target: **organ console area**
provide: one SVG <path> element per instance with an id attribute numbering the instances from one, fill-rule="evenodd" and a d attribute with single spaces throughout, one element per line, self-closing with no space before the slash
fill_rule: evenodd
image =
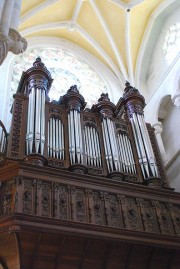
<path id="1" fill-rule="evenodd" d="M 107 93 L 103 93 L 91 108 L 86 108 L 86 103 L 84 98 L 80 93 L 75 85 L 71 86 L 65 95 L 60 97 L 58 101 L 54 101 L 50 102 L 48 96 L 52 81 L 51 75 L 39 58 L 37 58 L 32 68 L 23 72 L 17 92 L 14 96 L 12 127 L 8 136 L 2 123 L 0 124 L 1 128 L 1 133 L 0 148 L 2 159 L 4 155 L 10 160 L 23 160 L 24 162 L 44 166 L 42 165 L 73 171 L 77 173 L 104 176 L 115 180 L 146 184 L 155 187 L 160 188 L 168 185 L 161 160 L 153 130 L 144 120 L 143 109 L 145 105 L 145 101 L 139 91 L 126 82 L 123 96 L 116 105 L 111 102 Z"/>

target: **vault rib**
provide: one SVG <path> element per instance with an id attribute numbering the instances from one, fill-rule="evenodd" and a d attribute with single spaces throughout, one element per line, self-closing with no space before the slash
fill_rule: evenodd
<path id="1" fill-rule="evenodd" d="M 117 58 L 118 64 L 121 71 L 125 80 L 128 80 L 128 78 L 126 70 L 122 59 L 115 42 L 112 36 L 104 19 L 97 6 L 94 1 L 95 0 L 90 0 L 90 2 L 100 22 L 104 30 L 109 41 L 114 53 Z"/>

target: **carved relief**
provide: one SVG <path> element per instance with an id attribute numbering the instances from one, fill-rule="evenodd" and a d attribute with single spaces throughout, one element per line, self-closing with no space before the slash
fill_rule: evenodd
<path id="1" fill-rule="evenodd" d="M 174 205 L 171 207 L 171 211 L 170 211 L 173 216 L 172 217 L 174 223 L 176 234 L 178 234 L 179 236 L 180 232 L 180 206 L 176 205 Z"/>
<path id="2" fill-rule="evenodd" d="M 15 199 L 15 185 L 13 180 L 6 183 L 2 183 L 1 187 L 0 198 L 0 215 L 4 215 L 12 213 L 14 211 Z"/>
<path id="3" fill-rule="evenodd" d="M 14 118 L 13 123 L 14 121 L 12 132 L 12 136 L 11 153 L 11 157 L 16 158 L 18 158 L 19 153 L 20 141 L 21 124 L 22 120 L 22 100 L 18 99 L 16 99 L 15 102 L 14 114 Z"/>
<path id="4" fill-rule="evenodd" d="M 153 202 L 155 203 L 156 210 L 157 214 L 160 227 L 162 235 L 163 234 L 174 234 L 174 233 L 171 221 L 170 216 L 165 204 L 158 201 Z"/>
<path id="5" fill-rule="evenodd" d="M 103 170 L 100 168 L 88 167 L 88 173 L 91 174 L 98 175 L 102 175 L 103 174 Z"/>
<path id="6" fill-rule="evenodd" d="M 58 113 L 56 114 L 62 115 L 62 110 L 58 108 L 54 107 L 49 106 L 51 107 L 49 107 L 49 112 L 52 113 Z"/>
<path id="7" fill-rule="evenodd" d="M 38 212 L 40 216 L 49 217 L 50 217 L 52 213 L 51 202 L 51 185 L 48 183 L 43 182 L 39 181 L 38 184 L 37 192 L 38 204 Z"/>
<path id="8" fill-rule="evenodd" d="M 59 168 L 63 168 L 64 166 L 64 162 L 62 161 L 56 161 L 53 159 L 54 160 L 48 159 L 48 166 L 53 167 Z"/>
<path id="9" fill-rule="evenodd" d="M 139 212 L 136 202 L 137 201 L 133 198 L 126 198 L 126 214 L 128 226 L 127 228 L 134 230 L 141 230 L 141 225 Z"/>
<path id="10" fill-rule="evenodd" d="M 112 194 L 110 194 L 109 197 L 109 219 L 110 217 L 109 224 L 111 226 L 118 227 L 122 227 L 121 212 L 119 210 L 118 202 L 116 196 Z"/>
<path id="11" fill-rule="evenodd" d="M 59 198 L 58 196 L 59 200 L 59 218 L 62 219 L 68 219 L 68 204 L 67 189 L 66 187 L 60 186 L 59 189 Z"/>
<path id="12" fill-rule="evenodd" d="M 83 115 L 83 121 L 88 121 L 89 122 L 90 121 L 94 123 L 95 123 L 95 118 L 90 115 Z"/>
<path id="13" fill-rule="evenodd" d="M 122 131 L 128 132 L 128 131 L 126 123 L 122 124 L 124 123 L 119 123 L 115 122 L 115 126 L 117 130 L 118 129 Z"/>
<path id="14" fill-rule="evenodd" d="M 27 47 L 27 41 L 23 38 L 22 37 L 15 29 L 9 28 L 9 34 L 8 36 L 4 35 L 0 30 L 0 65 L 2 64 L 6 57 L 9 51 L 10 51 L 15 54 L 19 54 L 25 51 Z"/>
<path id="15" fill-rule="evenodd" d="M 84 191 L 82 190 L 77 189 L 76 192 L 76 215 L 77 221 L 86 221 L 86 209 L 85 198 Z"/>
<path id="16" fill-rule="evenodd" d="M 151 201 L 140 199 L 140 204 L 142 212 L 142 218 L 144 223 L 145 229 L 145 231 L 158 233 L 159 232 L 157 220 Z"/>
<path id="17" fill-rule="evenodd" d="M 23 213 L 27 214 L 31 214 L 35 213 L 35 209 L 36 205 L 35 198 L 36 193 L 34 192 L 36 191 L 35 189 L 36 181 L 32 180 L 28 180 L 24 179 L 23 182 L 23 196 L 22 194 L 23 207 L 22 209 Z"/>
<path id="18" fill-rule="evenodd" d="M 98 225 L 104 225 L 117 228 L 122 227 L 129 230 L 143 230 L 151 233 L 171 235 L 180 234 L 180 209 L 179 205 L 166 204 L 160 201 L 145 200 L 137 197 L 127 197 L 124 195 L 113 193 L 92 190 L 87 188 L 81 189 L 76 188 L 73 186 L 63 185 L 51 181 L 47 182 L 39 180 L 24 178 L 19 176 L 8 182 L 2 183 L 0 190 L 0 215 L 10 214 L 15 211 L 20 213 L 55 218 L 63 220 L 71 220 L 80 222 L 91 223 Z"/>
<path id="19" fill-rule="evenodd" d="M 93 192 L 93 198 L 94 206 L 93 204 L 94 214 L 95 220 L 95 224 L 102 225 L 104 224 L 104 209 L 101 202 L 100 195 L 98 192 Z"/>

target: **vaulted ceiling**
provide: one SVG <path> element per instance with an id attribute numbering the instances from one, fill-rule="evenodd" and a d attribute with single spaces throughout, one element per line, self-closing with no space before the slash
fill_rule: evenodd
<path id="1" fill-rule="evenodd" d="M 100 60 L 113 71 L 116 76 L 123 81 L 128 80 L 137 87 L 141 72 L 145 67 L 142 65 L 146 52 L 147 47 L 150 56 L 153 48 L 153 42 L 149 42 L 150 38 L 154 31 L 157 37 L 157 18 L 164 17 L 167 10 L 178 5 L 179 0 L 30 0 L 32 1 L 22 0 L 22 6 L 20 24 L 19 30 L 24 37 L 28 39 L 32 37 L 47 36 L 60 37 L 70 41 L 78 45 L 92 54 Z"/>

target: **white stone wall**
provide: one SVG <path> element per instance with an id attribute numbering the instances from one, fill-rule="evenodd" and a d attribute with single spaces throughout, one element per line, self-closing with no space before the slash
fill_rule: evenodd
<path id="1" fill-rule="evenodd" d="M 163 51 L 163 47 L 166 34 L 170 27 L 177 22 L 180 22 L 180 15 L 179 17 L 180 12 L 180 8 L 178 8 L 169 16 L 162 28 L 159 37 L 155 46 L 153 50 L 153 55 L 152 53 L 151 61 L 147 74 L 146 82 L 147 90 L 149 94 L 149 96 L 158 89 L 158 84 L 162 81 L 160 80 L 164 80 L 164 76 L 166 75 L 167 70 L 169 67 L 169 65 L 165 59 L 165 57 Z"/>

